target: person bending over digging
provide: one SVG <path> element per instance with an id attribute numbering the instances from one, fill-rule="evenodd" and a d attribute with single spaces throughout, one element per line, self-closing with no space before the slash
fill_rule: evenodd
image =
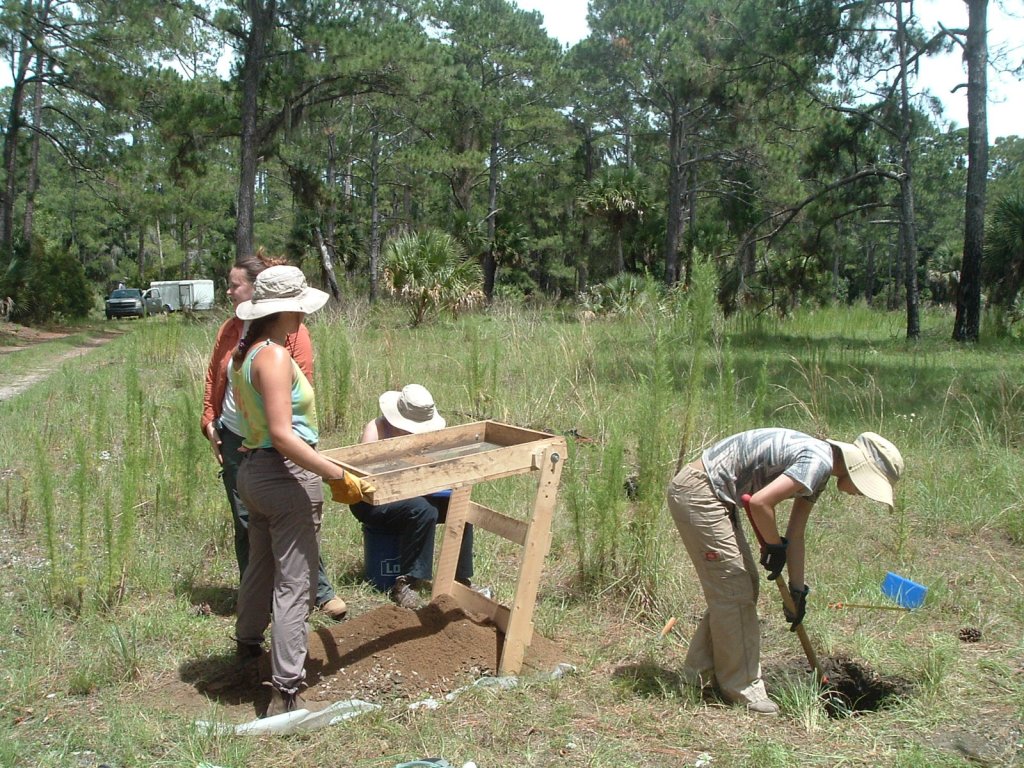
<path id="1" fill-rule="evenodd" d="M 411 609 L 420 608 L 421 602 L 415 590 L 432 578 L 432 557 L 435 526 L 446 521 L 450 490 L 378 505 L 360 502 L 350 506 L 353 516 L 368 527 L 399 536 L 400 573 L 390 591 L 390 599 L 399 606 Z M 359 442 L 366 443 L 411 434 L 426 433 L 444 428 L 446 421 L 439 413 L 430 392 L 420 384 L 409 384 L 400 391 L 387 391 L 379 396 L 380 415 L 365 425 Z M 470 587 L 473 574 L 473 525 L 466 524 L 456 568 L 456 580 Z"/>
<path id="2" fill-rule="evenodd" d="M 750 519 L 765 542 L 760 561 L 772 581 L 787 567 L 796 614 L 785 613 L 793 631 L 803 621 L 809 589 L 805 582 L 805 529 L 812 507 L 833 475 L 840 491 L 870 498 L 893 508 L 893 486 L 905 468 L 902 456 L 894 445 L 876 433 L 864 432 L 852 443 L 818 439 L 788 428 L 762 428 L 739 433 L 712 445 L 674 477 L 667 490 L 668 507 L 702 585 L 707 607 L 691 640 L 682 675 L 687 684 L 702 687 L 716 684 L 724 698 L 756 714 L 776 715 L 779 706 L 767 696 L 759 662 L 758 581 L 756 566 L 740 525 L 743 494 L 750 494 Z M 779 536 L 775 506 L 792 497 L 793 501 L 785 536 Z"/>
<path id="3" fill-rule="evenodd" d="M 236 625 L 236 651 L 244 661 L 261 655 L 264 635 L 273 614 L 271 633 L 271 699 L 266 715 L 272 716 L 304 707 L 299 692 L 304 682 L 308 640 L 307 618 L 315 602 L 323 492 L 321 478 L 330 484 L 334 500 L 351 504 L 374 490 L 367 481 L 353 477 L 317 452 L 318 433 L 313 389 L 286 346 L 287 338 L 298 331 L 306 315 L 323 307 L 329 295 L 307 286 L 303 273 L 296 267 L 276 266 L 263 270 L 255 279 L 252 298 L 236 306 L 236 316 L 251 322 L 231 360 L 231 378 L 239 408 L 245 452 L 237 476 L 238 491 L 249 512 L 249 561 L 240 584 Z"/>
<path id="4" fill-rule="evenodd" d="M 221 469 L 221 476 L 233 518 L 235 554 L 241 580 L 249 560 L 248 511 L 237 492 L 237 475 L 243 454 L 240 420 L 234 397 L 233 387 L 228 385 L 228 367 L 246 328 L 246 322 L 233 315 L 223 323 L 218 332 L 206 373 L 201 428 Z M 234 307 L 252 298 L 255 278 L 267 267 L 285 265 L 285 260 L 269 257 L 261 248 L 255 253 L 238 259 L 229 272 L 227 294 Z M 347 612 L 347 604 L 334 591 L 321 558 L 319 563 L 316 607 L 332 619 L 341 620 Z M 301 323 L 297 332 L 287 337 L 285 346 L 309 382 L 313 381 L 314 353 L 308 329 Z"/>

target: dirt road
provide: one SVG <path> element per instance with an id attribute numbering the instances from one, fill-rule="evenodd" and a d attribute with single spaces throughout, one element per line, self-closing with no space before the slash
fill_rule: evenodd
<path id="1" fill-rule="evenodd" d="M 105 332 L 99 335 L 87 338 L 70 349 L 52 343 L 57 340 L 69 337 L 72 332 L 52 331 L 44 331 L 6 322 L 0 322 L 0 359 L 31 347 L 51 343 L 54 354 L 45 357 L 30 368 L 12 377 L 0 374 L 0 401 L 11 399 L 54 373 L 63 362 L 84 355 L 117 337 L 121 332 Z M 13 361 L 0 366 L 0 371 L 4 372 L 17 366 Z"/>

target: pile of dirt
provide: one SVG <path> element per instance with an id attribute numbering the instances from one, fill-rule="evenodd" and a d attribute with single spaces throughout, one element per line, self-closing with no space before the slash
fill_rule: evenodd
<path id="1" fill-rule="evenodd" d="M 379 703 L 397 700 L 417 701 L 429 697 L 440 697 L 479 678 L 496 674 L 505 636 L 488 620 L 465 613 L 450 596 L 441 596 L 415 612 L 389 604 L 332 626 L 316 629 L 310 636 L 306 667 L 308 688 L 302 694 L 312 708 L 338 700 L 355 699 Z M 265 653 L 257 662 L 243 665 L 230 656 L 200 660 L 181 668 L 181 681 L 191 686 L 197 710 L 211 699 L 230 710 L 237 707 L 261 713 L 269 698 L 269 689 L 262 683 L 270 678 L 269 656 Z M 555 643 L 535 633 L 520 674 L 525 676 L 548 674 L 563 662 L 571 661 Z"/>

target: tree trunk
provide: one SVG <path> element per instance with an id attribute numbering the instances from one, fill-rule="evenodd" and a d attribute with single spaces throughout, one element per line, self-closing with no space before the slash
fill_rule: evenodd
<path id="1" fill-rule="evenodd" d="M 984 244 L 984 224 L 988 162 L 987 121 L 987 0 L 968 0 L 969 21 L 965 53 L 968 72 L 968 168 L 965 213 L 964 246 L 953 333 L 953 340 L 961 342 L 973 342 L 979 340 L 981 304 L 981 268 Z"/>
<path id="2" fill-rule="evenodd" d="M 336 241 L 336 232 L 335 225 L 338 207 L 335 191 L 337 187 L 337 147 L 334 132 L 329 130 L 327 137 L 327 163 L 325 171 L 326 185 L 329 191 L 326 211 L 323 220 L 323 229 L 325 241 L 332 249 L 334 257 L 338 257 L 335 245 Z M 346 259 L 345 269 L 348 277 L 348 264 Z"/>
<path id="3" fill-rule="evenodd" d="M 686 195 L 686 181 L 684 155 L 685 147 L 684 140 L 685 136 L 683 110 L 679 105 L 673 105 L 670 116 L 669 150 L 670 148 L 666 231 L 665 248 L 665 284 L 674 285 L 679 279 L 679 245 L 683 228 L 683 202 Z"/>
<path id="4" fill-rule="evenodd" d="M 344 199 L 347 205 L 351 206 L 351 202 L 354 194 L 354 169 L 356 157 L 355 146 L 356 118 L 356 100 L 354 96 L 350 98 L 349 111 L 349 137 L 346 166 L 343 185 L 343 189 Z"/>
<path id="5" fill-rule="evenodd" d="M 576 291 L 581 294 L 587 291 L 589 286 L 590 261 L 592 249 L 591 227 L 583 226 L 580 248 L 576 261 Z M 583 160 L 584 164 L 583 172 L 585 185 L 589 185 L 593 181 L 595 170 L 595 155 L 593 129 L 588 123 L 584 128 L 583 148 L 584 152 Z"/>
<path id="6" fill-rule="evenodd" d="M 692 143 L 688 143 L 687 155 L 688 161 L 685 177 L 686 181 L 686 213 L 685 224 L 680 230 L 680 241 L 687 230 L 692 231 L 696 228 L 697 208 L 697 147 Z M 679 271 L 685 285 L 689 286 L 691 282 L 693 251 L 691 244 L 687 244 L 682 247 L 683 263 Z M 756 254 L 756 240 L 750 243 L 750 262 L 752 271 Z"/>
<path id="7" fill-rule="evenodd" d="M 903 0 L 896 0 L 897 28 L 896 32 L 900 70 L 900 147 L 902 172 L 900 182 L 900 244 L 904 259 L 907 325 L 906 335 L 908 339 L 920 338 L 919 293 L 917 275 L 917 255 L 915 210 L 914 205 L 911 142 L 913 126 L 908 84 L 909 72 L 906 22 L 903 15 Z"/>
<path id="8" fill-rule="evenodd" d="M 251 26 L 246 42 L 241 73 L 242 94 L 240 116 L 241 130 L 240 137 L 239 184 L 237 196 L 236 243 L 236 257 L 240 258 L 252 253 L 254 249 L 253 237 L 256 175 L 259 160 L 258 95 L 266 67 L 266 56 L 270 33 L 276 14 L 276 0 L 261 3 L 257 0 L 247 0 L 246 4 Z"/>
<path id="9" fill-rule="evenodd" d="M 465 213 L 469 213 L 472 207 L 472 194 L 474 186 L 475 172 L 469 168 L 457 168 L 452 173 L 450 180 L 454 200 L 459 210 Z M 455 145 L 455 152 L 459 155 L 474 152 L 479 149 L 479 141 L 474 125 L 465 125 Z"/>
<path id="10" fill-rule="evenodd" d="M 756 269 L 756 240 L 749 232 L 739 245 L 737 265 L 738 273 L 737 293 L 742 296 L 748 292 L 747 282 L 749 277 L 753 275 Z M 687 285 L 689 285 L 689 277 L 687 276 Z"/>
<path id="11" fill-rule="evenodd" d="M 898 241 L 894 249 L 891 243 L 887 250 L 886 281 L 887 287 L 886 308 L 891 311 L 895 310 L 898 305 L 898 281 L 894 275 L 898 270 L 899 265 L 894 263 L 894 251 L 896 254 L 896 261 L 898 261 L 899 253 Z"/>
<path id="12" fill-rule="evenodd" d="M 920 337 L 919 296 L 919 288 L 917 276 L 917 258 L 915 214 L 912 183 L 910 177 L 906 175 L 900 184 L 901 208 L 900 242 L 904 258 L 907 324 L 906 335 L 908 339 L 916 339 Z M 904 173 L 909 174 L 909 145 L 906 149 Z"/>
<path id="13" fill-rule="evenodd" d="M 140 222 L 138 230 L 137 253 L 138 275 L 138 279 L 141 280 L 144 273 L 145 265 L 145 225 Z"/>
<path id="14" fill-rule="evenodd" d="M 842 267 L 841 249 L 836 248 L 833 250 L 832 269 L 832 300 L 836 302 L 841 301 L 845 303 L 847 296 L 840 296 L 840 283 Z M 843 238 L 845 228 L 842 222 L 836 222 L 835 226 L 837 239 Z"/>
<path id="15" fill-rule="evenodd" d="M 495 251 L 497 205 L 498 193 L 498 178 L 500 170 L 499 152 L 500 148 L 501 127 L 500 123 L 493 129 L 489 157 L 488 213 L 487 220 L 487 246 L 483 261 L 484 294 L 489 302 L 493 297 L 497 266 Z"/>
<path id="16" fill-rule="evenodd" d="M 35 197 L 39 187 L 39 166 L 41 114 L 42 110 L 43 75 L 45 61 L 43 53 L 37 53 L 36 57 L 35 80 L 33 87 L 33 133 L 30 147 L 29 170 L 26 191 L 26 199 L 22 233 L 25 242 L 30 242 L 32 237 L 34 225 L 34 211 Z"/>
<path id="17" fill-rule="evenodd" d="M 330 294 L 336 300 L 340 299 L 340 288 L 337 282 L 331 249 L 325 240 L 319 223 L 313 224 L 313 230 L 320 259 L 322 272 L 328 284 Z"/>
<path id="18" fill-rule="evenodd" d="M 379 140 L 379 132 L 374 130 L 371 137 L 370 158 L 370 236 L 369 267 L 370 287 L 369 300 L 371 304 L 376 303 L 378 296 L 378 277 L 381 243 L 379 197 L 379 157 L 380 153 Z"/>
<path id="19" fill-rule="evenodd" d="M 14 212 L 16 193 L 17 149 L 23 120 L 22 115 L 26 75 L 31 56 L 28 50 L 23 50 L 14 74 L 8 111 L 8 116 L 3 149 L 3 165 L 6 175 L 2 204 L 0 212 L 0 251 L 5 257 L 12 253 Z"/>
<path id="20" fill-rule="evenodd" d="M 869 307 L 874 305 L 875 294 L 876 272 L 875 247 L 874 244 L 869 242 L 867 246 L 865 273 L 865 298 L 866 302 Z"/>
<path id="21" fill-rule="evenodd" d="M 13 38 L 20 41 L 21 46 L 16 65 L 11 67 L 11 91 L 2 156 L 2 163 L 6 176 L 5 183 L 0 201 L 0 254 L 11 255 L 14 235 L 14 213 L 17 191 L 17 148 L 23 123 L 22 112 L 27 74 L 35 46 L 28 41 L 35 41 L 49 21 L 52 0 L 42 0 L 37 8 L 31 3 L 24 3 L 21 16 L 26 26 L 11 31 Z M 37 51 L 40 58 L 37 68 L 40 75 L 43 68 L 42 60 L 43 52 Z M 12 43 L 12 47 L 17 50 L 18 43 Z"/>

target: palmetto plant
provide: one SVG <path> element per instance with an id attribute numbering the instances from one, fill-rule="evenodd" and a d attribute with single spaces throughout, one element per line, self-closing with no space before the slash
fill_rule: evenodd
<path id="1" fill-rule="evenodd" d="M 483 301 L 482 274 L 479 264 L 466 258 L 463 247 L 450 235 L 434 228 L 418 233 L 409 233 L 389 241 L 385 251 L 383 269 L 384 284 L 391 293 L 408 302 L 412 326 L 419 325 L 433 313 L 447 311 L 454 315 L 478 305 Z"/>
<path id="2" fill-rule="evenodd" d="M 992 291 L 991 296 L 993 304 L 1007 310 L 1012 310 L 1024 281 L 1024 194 L 1018 191 L 997 199 L 992 206 L 986 234 L 985 253 L 985 281 Z"/>
<path id="3" fill-rule="evenodd" d="M 584 187 L 577 199 L 577 203 L 585 213 L 605 221 L 611 230 L 613 245 L 613 275 L 624 271 L 623 233 L 631 223 L 639 222 L 643 217 L 648 204 L 648 191 L 639 173 L 633 169 L 612 168 L 607 170 Z"/>

